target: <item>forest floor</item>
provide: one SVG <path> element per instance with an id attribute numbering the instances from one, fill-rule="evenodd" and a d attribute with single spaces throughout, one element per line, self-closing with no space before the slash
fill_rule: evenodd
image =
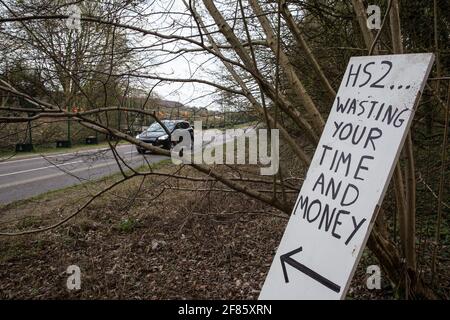
<path id="1" fill-rule="evenodd" d="M 0 299 L 195 299 L 256 299 L 260 291 L 287 222 L 286 216 L 238 193 L 218 191 L 210 192 L 188 190 L 194 187 L 194 182 L 152 176 L 145 179 L 137 178 L 127 181 L 96 200 L 74 218 L 62 226 L 44 232 L 12 237 L 0 237 Z M 48 193 L 35 198 L 0 207 L 0 231 L 5 232 L 30 230 L 54 223 L 69 215 L 82 205 L 93 193 L 119 179 L 117 175 L 99 181 Z M 382 289 L 370 290 L 366 287 L 367 267 L 378 263 L 366 248 L 351 284 L 347 299 L 393 299 L 397 297 L 386 278 L 382 276 Z M 441 254 L 439 259 L 441 293 L 444 298 L 449 296 L 449 257 Z M 81 270 L 81 290 L 69 291 L 66 286 L 68 275 L 65 271 L 69 265 L 78 265 Z M 173 164 L 165 163 L 154 168 L 155 172 L 168 173 L 178 170 Z M 193 169 L 185 168 L 177 174 L 193 176 L 197 174 Z M 220 188 L 217 184 L 207 181 L 208 187 Z M 448 251 L 448 242 L 442 244 L 442 250 Z"/>

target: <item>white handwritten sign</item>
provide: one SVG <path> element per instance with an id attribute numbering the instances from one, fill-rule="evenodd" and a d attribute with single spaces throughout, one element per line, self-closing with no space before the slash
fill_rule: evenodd
<path id="1" fill-rule="evenodd" d="M 362 57 L 352 57 L 347 68 L 292 214 L 261 292 L 260 299 L 343 299 L 345 295 L 377 214 L 414 115 L 414 107 L 422 91 L 434 60 L 433 54 L 409 54 Z"/>

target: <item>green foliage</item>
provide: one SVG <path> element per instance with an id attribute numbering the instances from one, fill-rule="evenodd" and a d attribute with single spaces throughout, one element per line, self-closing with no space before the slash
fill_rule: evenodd
<path id="1" fill-rule="evenodd" d="M 139 225 L 139 221 L 132 217 L 128 217 L 120 221 L 120 222 L 117 228 L 118 228 L 119 231 L 125 233 L 130 233 L 134 231 Z"/>

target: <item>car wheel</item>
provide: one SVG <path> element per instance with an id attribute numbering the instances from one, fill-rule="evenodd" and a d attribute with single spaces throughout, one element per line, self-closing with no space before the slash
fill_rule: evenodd
<path id="1" fill-rule="evenodd" d="M 146 152 L 144 150 L 140 148 L 136 148 L 138 153 L 140 154 L 144 154 Z"/>

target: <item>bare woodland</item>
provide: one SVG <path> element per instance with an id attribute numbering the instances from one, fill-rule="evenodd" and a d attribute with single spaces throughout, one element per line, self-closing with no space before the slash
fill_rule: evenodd
<path id="1" fill-rule="evenodd" d="M 22 229 L 7 224 L 1 227 L 0 242 L 68 228 L 74 218 L 81 216 L 95 201 L 132 180 L 137 181 L 135 188 L 122 201 L 144 198 L 149 208 L 158 196 L 140 193 L 144 182 L 159 186 L 161 193 L 183 194 L 203 202 L 210 193 L 222 195 L 224 204 L 229 194 L 246 200 L 239 203 L 240 208 L 215 212 L 204 205 L 201 212 L 208 219 L 217 219 L 228 214 L 270 216 L 281 224 L 287 221 L 335 96 L 350 56 L 434 52 L 436 61 L 417 109 L 416 115 L 386 196 L 369 239 L 367 248 L 379 264 L 398 297 L 408 299 L 435 299 L 449 297 L 448 221 L 449 201 L 448 127 L 449 123 L 449 21 L 450 3 L 446 1 L 373 1 L 382 7 L 382 23 L 380 31 L 367 28 L 367 1 L 300 0 L 242 0 L 230 1 L 208 0 L 155 1 L 137 0 L 99 1 L 28 0 L 20 1 L 0 0 L 0 137 L 5 141 L 12 137 L 26 137 L 27 126 L 41 127 L 70 122 L 88 135 L 96 134 L 105 138 L 120 168 L 120 177 L 109 184 L 100 184 L 76 208 L 54 221 Z M 119 141 L 136 145 L 158 155 L 171 155 L 169 151 L 144 143 L 118 123 L 118 119 L 130 129 L 138 117 L 160 122 L 162 118 L 153 103 L 160 85 L 170 83 L 200 88 L 190 104 L 207 109 L 197 98 L 206 97 L 227 105 L 230 110 L 257 117 L 259 126 L 279 130 L 282 143 L 280 171 L 273 177 L 258 176 L 258 167 L 192 164 L 160 171 L 149 165 L 143 169 L 132 168 L 115 150 Z M 189 77 L 179 78 L 161 72 L 165 65 L 182 56 L 192 72 Z M 81 8 L 81 31 L 69 30 L 64 22 L 69 18 L 64 9 L 75 3 Z M 214 65 L 216 71 L 207 77 L 199 76 L 202 65 Z M 198 206 L 191 203 L 190 213 L 198 212 Z M 193 59 L 201 56 L 203 62 L 197 66 Z M 135 99 L 137 91 L 142 99 Z"/>

